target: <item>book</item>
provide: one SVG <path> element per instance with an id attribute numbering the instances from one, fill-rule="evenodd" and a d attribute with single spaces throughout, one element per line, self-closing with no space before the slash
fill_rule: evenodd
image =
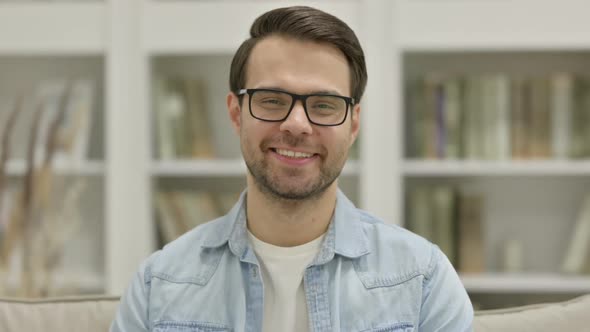
<path id="1" fill-rule="evenodd" d="M 167 91 L 166 82 L 165 78 L 156 78 L 153 85 L 154 105 L 155 117 L 154 115 L 155 124 L 157 152 L 156 154 L 159 159 L 164 160 L 175 159 L 175 149 L 169 117 L 170 110 L 175 110 L 178 112 L 179 107 L 178 102 L 175 98 L 169 98 Z"/>
<path id="2" fill-rule="evenodd" d="M 424 138 L 424 144 L 422 157 L 429 159 L 437 159 L 442 158 L 441 146 L 445 145 L 440 140 L 444 140 L 443 133 L 442 112 L 441 91 L 440 87 L 441 79 L 437 73 L 431 73 L 424 78 L 423 88 L 424 98 L 424 107 L 420 115 L 422 134 Z"/>
<path id="3" fill-rule="evenodd" d="M 205 105 L 205 87 L 203 82 L 195 78 L 172 77 L 159 77 L 154 85 L 155 104 L 155 115 L 157 134 L 157 154 L 162 160 L 200 158 L 215 158 L 214 147 L 212 143 L 211 126 Z"/>
<path id="4" fill-rule="evenodd" d="M 444 150 L 444 159 L 458 159 L 462 157 L 462 106 L 462 91 L 461 80 L 458 78 L 449 78 L 443 82 L 442 86 L 443 102 L 444 127 L 443 129 L 445 133 Z"/>
<path id="5" fill-rule="evenodd" d="M 160 236 L 161 236 L 162 242 L 168 243 L 174 240 L 185 231 L 178 214 L 179 213 L 178 206 L 174 206 L 174 194 L 169 192 L 157 192 L 155 198 L 157 215 L 156 219 Z"/>
<path id="6" fill-rule="evenodd" d="M 155 199 L 157 214 L 156 220 L 163 244 L 174 240 L 186 232 L 201 224 L 215 219 L 226 213 L 230 209 L 225 206 L 220 205 L 231 199 L 232 207 L 236 200 L 236 194 L 230 193 L 212 193 L 208 191 L 196 190 L 166 190 L 157 192 Z"/>
<path id="7" fill-rule="evenodd" d="M 211 125 L 205 103 L 205 87 L 204 82 L 194 78 L 188 78 L 184 80 L 184 92 L 186 96 L 187 104 L 187 140 L 190 146 L 190 150 L 188 156 L 192 158 L 215 158 L 214 148 L 212 141 Z"/>
<path id="8" fill-rule="evenodd" d="M 424 186 L 415 186 L 410 189 L 409 194 L 409 204 L 408 209 L 409 219 L 408 228 L 415 233 L 431 241 L 434 239 L 433 214 L 431 207 L 429 189 Z"/>
<path id="9" fill-rule="evenodd" d="M 524 159 L 528 158 L 528 132 L 527 134 L 529 120 L 528 117 L 528 103 L 527 98 L 528 94 L 527 83 L 525 79 L 519 76 L 512 79 L 510 86 L 510 106 L 511 110 L 510 123 L 510 137 L 511 155 L 512 159 Z"/>
<path id="10" fill-rule="evenodd" d="M 457 252 L 458 268 L 461 273 L 481 273 L 485 272 L 486 264 L 484 247 L 483 216 L 483 196 L 475 194 L 463 194 L 459 201 L 459 215 L 457 219 L 458 223 L 458 247 Z"/>
<path id="11" fill-rule="evenodd" d="M 505 74 L 494 74 L 487 77 L 489 88 L 490 132 L 486 147 L 487 159 L 498 160 L 510 160 L 510 82 L 508 78 Z"/>
<path id="12" fill-rule="evenodd" d="M 563 260 L 562 271 L 569 274 L 579 274 L 587 271 L 590 263 L 590 194 L 587 194 L 583 200 L 576 219 L 569 244 Z"/>
<path id="13" fill-rule="evenodd" d="M 484 111 L 482 106 L 483 102 L 483 78 L 480 76 L 467 76 L 464 95 L 464 136 L 464 155 L 465 159 L 483 159 L 485 155 L 484 152 L 485 139 L 484 132 L 485 124 Z"/>
<path id="14" fill-rule="evenodd" d="M 418 185 L 410 189 L 409 193 L 408 216 L 409 214 L 408 229 L 439 246 L 440 248 L 453 264 L 456 264 L 456 196 L 454 188 L 444 185 L 432 186 Z"/>
<path id="15" fill-rule="evenodd" d="M 564 160 L 570 158 L 570 150 L 572 130 L 573 93 L 573 76 L 567 73 L 557 73 L 551 77 L 551 122 L 552 126 L 551 149 L 551 154 L 554 159 Z"/>
<path id="16" fill-rule="evenodd" d="M 456 197 L 454 189 L 449 186 L 435 186 L 430 190 L 434 228 L 433 242 L 438 245 L 448 258 L 453 265 L 456 265 L 456 208 Z"/>
<path id="17" fill-rule="evenodd" d="M 550 152 L 551 146 L 550 138 L 551 136 L 551 123 L 550 104 L 549 95 L 550 97 L 549 81 L 545 76 L 533 77 L 531 81 L 530 99 L 531 115 L 531 130 L 529 138 L 531 157 L 537 159 L 548 159 L 552 156 Z"/>
<path id="18" fill-rule="evenodd" d="M 427 113 L 424 91 L 424 84 L 422 80 L 416 80 L 409 83 L 410 87 L 408 93 L 408 108 L 409 112 L 406 113 L 408 126 L 410 129 L 408 153 L 411 157 L 418 158 L 425 158 L 427 154 L 427 140 L 429 137 L 427 131 L 427 120 L 426 111 Z"/>

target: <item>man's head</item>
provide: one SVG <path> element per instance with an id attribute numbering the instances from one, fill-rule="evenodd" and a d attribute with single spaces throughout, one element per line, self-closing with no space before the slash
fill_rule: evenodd
<path id="1" fill-rule="evenodd" d="M 250 30 L 250 38 L 244 41 L 234 55 L 230 72 L 230 90 L 235 94 L 245 86 L 247 74 L 247 63 L 252 50 L 257 43 L 270 36 L 279 36 L 304 41 L 313 41 L 319 43 L 331 45 L 340 50 L 347 60 L 350 71 L 350 83 L 351 89 L 350 94 L 358 104 L 360 101 L 365 89 L 367 81 L 367 72 L 363 50 L 354 32 L 343 22 L 335 16 L 313 8 L 302 6 L 295 6 L 272 10 L 263 14 L 255 20 Z"/>
<path id="2" fill-rule="evenodd" d="M 266 194 L 278 199 L 303 200 L 312 198 L 326 191 L 329 187 L 334 186 L 347 158 L 348 150 L 356 138 L 360 124 L 360 107 L 358 103 L 363 93 L 367 78 L 363 52 L 355 35 L 346 24 L 329 14 L 307 7 L 292 7 L 273 10 L 260 16 L 251 27 L 251 37 L 240 46 L 233 59 L 230 75 L 230 89 L 227 102 L 232 123 L 240 136 L 242 153 L 249 171 L 248 181 Z"/>

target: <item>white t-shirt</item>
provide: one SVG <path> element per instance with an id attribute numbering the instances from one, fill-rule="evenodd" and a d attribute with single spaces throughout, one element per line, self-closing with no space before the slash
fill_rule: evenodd
<path id="1" fill-rule="evenodd" d="M 261 265 L 261 271 L 264 289 L 263 332 L 277 331 L 288 332 L 303 332 L 310 331 L 309 324 L 308 310 L 303 283 L 303 275 L 306 268 L 313 260 L 319 251 L 324 235 L 312 241 L 302 245 L 293 247 L 280 247 L 263 242 L 248 232 L 248 236 Z"/>

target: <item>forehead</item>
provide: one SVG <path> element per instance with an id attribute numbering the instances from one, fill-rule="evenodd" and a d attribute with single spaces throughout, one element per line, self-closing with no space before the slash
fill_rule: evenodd
<path id="1" fill-rule="evenodd" d="M 316 91 L 334 90 L 343 95 L 350 95 L 350 70 L 345 56 L 339 49 L 329 44 L 306 41 L 276 36 L 272 36 L 259 41 L 253 49 L 249 57 L 246 70 L 246 88 L 279 88 L 298 93 L 308 93 Z"/>

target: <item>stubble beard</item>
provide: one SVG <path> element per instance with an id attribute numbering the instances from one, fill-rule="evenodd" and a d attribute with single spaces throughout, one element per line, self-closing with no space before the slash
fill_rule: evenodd
<path id="1" fill-rule="evenodd" d="M 341 172 L 347 157 L 347 150 L 339 151 L 333 151 L 337 157 L 336 160 L 327 160 L 327 156 L 320 157 L 320 170 L 319 175 L 315 178 L 303 183 L 296 178 L 304 175 L 302 171 L 297 169 L 289 170 L 281 170 L 273 171 L 266 159 L 264 154 L 266 150 L 265 146 L 268 146 L 268 142 L 264 142 L 257 148 L 262 157 L 256 159 L 256 153 L 251 153 L 254 151 L 247 151 L 248 141 L 244 136 L 243 141 L 242 151 L 247 168 L 252 177 L 257 188 L 264 194 L 272 199 L 280 201 L 299 202 L 314 199 L 322 195 L 336 180 Z M 289 146 L 296 148 L 298 139 L 290 136 L 284 136 L 281 142 L 287 142 Z M 285 182 L 284 177 L 288 177 Z"/>

